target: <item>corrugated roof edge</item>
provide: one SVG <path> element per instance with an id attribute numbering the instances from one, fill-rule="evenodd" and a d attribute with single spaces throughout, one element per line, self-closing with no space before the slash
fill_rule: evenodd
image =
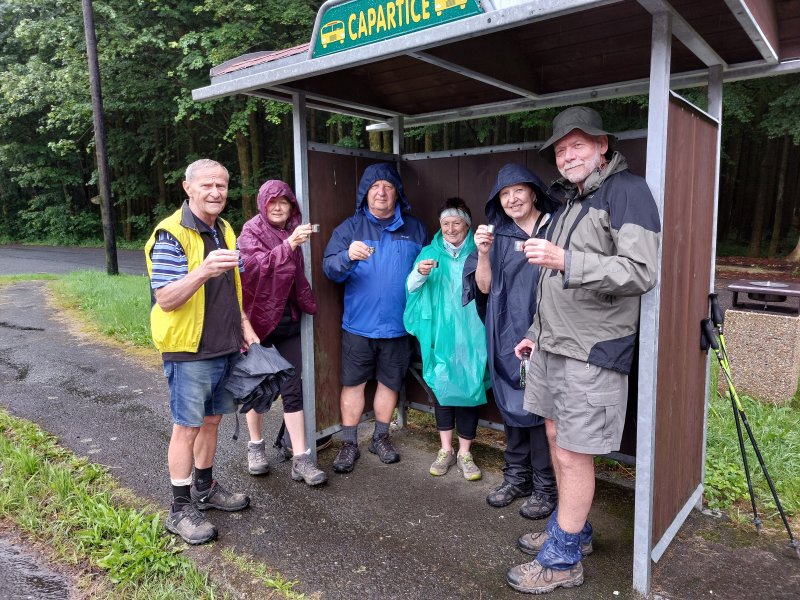
<path id="1" fill-rule="evenodd" d="M 214 67 L 210 71 L 210 76 L 213 78 L 233 72 L 252 67 L 257 65 L 271 62 L 300 54 L 306 53 L 311 43 L 305 43 L 300 45 L 282 50 L 259 52 L 242 55 Z"/>

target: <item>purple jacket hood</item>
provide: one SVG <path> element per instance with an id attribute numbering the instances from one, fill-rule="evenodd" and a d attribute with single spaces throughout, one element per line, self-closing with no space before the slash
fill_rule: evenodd
<path id="1" fill-rule="evenodd" d="M 301 312 L 316 314 L 317 306 L 313 292 L 304 272 L 304 262 L 301 248 L 292 249 L 286 240 L 302 221 L 302 216 L 295 196 L 288 184 L 278 180 L 269 180 L 260 187 L 257 201 L 259 213 L 246 222 L 238 239 L 238 243 L 244 265 L 242 276 L 243 299 L 244 309 L 257 335 L 263 339 L 273 331 L 281 319 L 288 303 L 293 320 L 299 320 Z M 277 229 L 268 222 L 266 210 L 270 201 L 281 196 L 285 196 L 294 207 L 284 229 Z"/>

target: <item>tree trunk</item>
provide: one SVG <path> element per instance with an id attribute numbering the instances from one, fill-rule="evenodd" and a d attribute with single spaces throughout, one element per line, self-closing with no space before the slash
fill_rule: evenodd
<path id="1" fill-rule="evenodd" d="M 382 146 L 381 143 L 381 131 L 369 131 L 369 147 L 370 151 L 378 152 L 381 151 Z"/>
<path id="2" fill-rule="evenodd" d="M 450 150 L 450 123 L 445 123 L 441 126 L 443 127 L 442 134 L 442 150 Z"/>
<path id="3" fill-rule="evenodd" d="M 783 138 L 781 153 L 781 159 L 777 179 L 778 182 L 774 210 L 773 227 L 768 252 L 768 257 L 771 258 L 776 255 L 781 238 L 781 234 L 784 200 L 784 194 L 789 151 L 790 151 L 790 138 L 786 133 Z"/>
<path id="4" fill-rule="evenodd" d="M 775 140 L 768 140 L 766 148 L 761 164 L 758 180 L 758 193 L 754 195 L 755 201 L 751 232 L 747 254 L 750 257 L 760 257 L 760 248 L 764 227 L 764 220 L 769 199 L 770 182 L 774 172 L 775 156 L 775 150 L 776 144 Z"/>
<path id="5" fill-rule="evenodd" d="M 392 137 L 393 133 L 390 131 L 382 131 L 383 148 L 383 152 L 388 154 L 392 153 Z"/>
<path id="6" fill-rule="evenodd" d="M 288 183 L 292 171 L 293 143 L 293 130 L 292 115 L 287 115 L 282 118 L 281 123 L 281 134 L 280 138 L 283 142 L 281 145 L 281 166 L 282 180 Z"/>
<path id="7" fill-rule="evenodd" d="M 720 195 L 718 216 L 717 237 L 718 241 L 726 240 L 730 232 L 736 188 L 739 181 L 738 175 L 742 153 L 742 135 L 732 135 L 729 140 L 728 147 L 728 155 L 726 163 L 722 168 L 723 174 L 720 190 Z"/>
<path id="8" fill-rule="evenodd" d="M 250 151 L 249 142 L 243 133 L 237 132 L 235 137 L 240 174 L 241 198 L 241 207 L 244 218 L 248 219 L 255 214 L 251 188 Z"/>
<path id="9" fill-rule="evenodd" d="M 425 129 L 424 138 L 424 152 L 432 152 L 433 148 L 433 133 L 429 127 Z"/>
<path id="10" fill-rule="evenodd" d="M 258 109 L 251 111 L 248 115 L 248 123 L 250 142 L 250 148 L 251 168 L 252 180 L 251 193 L 254 197 L 261 182 L 263 173 L 262 154 L 261 150 L 262 146 L 261 142 L 262 138 L 259 115 Z"/>

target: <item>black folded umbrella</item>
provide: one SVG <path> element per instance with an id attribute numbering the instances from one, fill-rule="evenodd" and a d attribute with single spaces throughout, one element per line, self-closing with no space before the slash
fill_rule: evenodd
<path id="1" fill-rule="evenodd" d="M 295 374 L 295 369 L 287 360 L 282 357 L 275 347 L 265 347 L 258 344 L 252 344 L 246 353 L 241 355 L 233 366 L 225 387 L 233 396 L 239 405 L 239 413 L 245 413 L 251 410 L 261 413 L 267 412 L 279 394 L 281 386 Z M 239 424 L 237 414 L 237 424 L 233 439 L 238 439 Z"/>

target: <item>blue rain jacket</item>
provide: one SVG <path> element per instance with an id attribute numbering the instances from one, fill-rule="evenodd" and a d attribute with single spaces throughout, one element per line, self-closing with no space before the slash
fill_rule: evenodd
<path id="1" fill-rule="evenodd" d="M 516 427 L 527 427 L 543 424 L 543 418 L 523 409 L 524 390 L 520 386 L 520 362 L 514 353 L 514 348 L 526 335 L 536 311 L 536 290 L 540 269 L 528 263 L 524 253 L 514 250 L 514 242 L 527 240 L 530 236 L 507 216 L 500 203 L 499 193 L 502 188 L 519 183 L 526 183 L 534 189 L 536 196 L 535 207 L 543 213 L 533 237 L 544 237 L 551 215 L 559 204 L 546 194 L 547 187 L 537 176 L 521 165 L 507 164 L 501 168 L 485 206 L 488 223 L 495 225 L 494 240 L 489 255 L 492 271 L 492 283 L 489 295 L 482 294 L 475 283 L 475 273 L 477 266 L 477 250 L 465 262 L 462 295 L 462 304 L 475 299 L 478 312 L 485 321 L 489 367 L 495 401 L 506 425 Z"/>
<path id="2" fill-rule="evenodd" d="M 336 228 L 324 251 L 323 268 L 325 275 L 334 282 L 345 284 L 342 329 L 367 338 L 395 338 L 407 335 L 402 321 L 406 302 L 405 281 L 421 249 L 428 241 L 426 228 L 419 220 L 409 214 L 410 206 L 396 168 L 390 163 L 380 163 L 367 166 L 359 183 L 355 213 Z M 382 223 L 369 212 L 366 200 L 368 189 L 378 180 L 388 181 L 395 186 L 398 196 L 394 219 L 388 223 Z M 348 255 L 348 247 L 357 240 L 375 248 L 374 254 L 366 260 L 352 261 Z"/>

